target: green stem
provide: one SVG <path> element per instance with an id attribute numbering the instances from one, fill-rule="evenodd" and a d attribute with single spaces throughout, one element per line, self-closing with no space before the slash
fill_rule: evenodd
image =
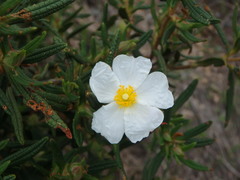
<path id="1" fill-rule="evenodd" d="M 123 179 L 126 180 L 127 178 L 126 172 L 125 172 L 121 157 L 120 155 L 119 144 L 113 144 L 113 149 L 115 156 L 116 161 L 118 165 L 118 167 L 121 171 L 123 176 Z"/>

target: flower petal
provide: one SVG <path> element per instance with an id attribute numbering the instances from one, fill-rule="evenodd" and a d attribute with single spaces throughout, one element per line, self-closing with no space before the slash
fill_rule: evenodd
<path id="1" fill-rule="evenodd" d="M 114 58 L 112 68 L 113 68 L 113 72 L 116 74 L 120 81 L 120 84 L 126 86 L 130 85 L 135 88 L 137 88 L 145 79 L 149 73 L 152 66 L 152 64 L 150 60 L 146 58 L 140 56 L 140 57 L 135 58 L 131 56 L 122 55 L 118 55 L 118 56 Z"/>
<path id="2" fill-rule="evenodd" d="M 167 78 L 163 73 L 159 72 L 154 72 L 148 75 L 148 76 L 138 89 L 136 90 L 137 96 L 137 101 L 138 103 L 152 106 L 157 107 L 162 109 L 166 109 L 172 107 L 174 102 L 174 99 L 171 91 L 168 90 L 169 87 Z"/>
<path id="3" fill-rule="evenodd" d="M 153 131 L 156 128 L 162 123 L 164 116 L 162 112 L 162 111 L 157 108 L 145 105 L 137 104 L 133 105 L 135 106 L 126 109 L 124 113 L 125 135 L 129 138 L 131 142 L 136 143 L 136 142 L 141 140 L 149 135 L 149 132 Z"/>
<path id="4" fill-rule="evenodd" d="M 123 121 L 124 110 L 123 108 L 119 108 L 117 104 L 114 102 L 110 103 L 110 104 L 103 106 L 93 114 L 92 127 L 92 129 L 98 133 L 102 133 L 100 134 L 105 137 L 111 144 L 116 144 L 121 140 L 124 133 L 124 119 Z"/>
<path id="5" fill-rule="evenodd" d="M 116 75 L 112 71 L 110 66 L 103 62 L 98 62 L 93 69 L 92 72 L 90 79 L 90 85 L 91 89 L 96 96 L 99 102 L 104 103 L 109 103 L 113 101 L 114 97 L 115 96 L 120 84 L 119 85 L 119 81 Z"/>

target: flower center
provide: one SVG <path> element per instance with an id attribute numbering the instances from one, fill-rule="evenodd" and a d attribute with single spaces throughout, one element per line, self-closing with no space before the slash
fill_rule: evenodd
<path id="1" fill-rule="evenodd" d="M 136 103 L 136 96 L 137 96 L 136 92 L 135 92 L 133 87 L 129 85 L 128 87 L 123 86 L 125 85 L 120 85 L 120 87 L 117 91 L 115 96 L 114 99 L 119 106 L 120 104 L 120 107 L 128 107 Z"/>

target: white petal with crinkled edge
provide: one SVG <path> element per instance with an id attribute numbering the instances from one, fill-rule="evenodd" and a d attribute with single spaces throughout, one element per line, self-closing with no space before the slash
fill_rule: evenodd
<path id="1" fill-rule="evenodd" d="M 125 132 L 126 136 L 130 139 L 131 142 L 136 143 L 137 141 L 141 141 L 141 140 L 149 135 L 149 133 L 159 126 L 162 122 L 164 117 L 162 111 L 157 108 L 145 105 L 137 104 L 133 106 L 125 109 L 124 116 Z"/>
<path id="2" fill-rule="evenodd" d="M 131 56 L 122 55 L 118 55 L 118 56 L 114 58 L 112 67 L 113 69 L 113 71 L 117 76 L 120 81 L 120 84 L 126 86 L 130 85 L 135 88 L 137 88 L 145 79 L 149 73 L 152 66 L 152 64 L 150 60 L 146 58 L 140 56 L 140 57 L 135 58 Z"/>
<path id="3" fill-rule="evenodd" d="M 162 109 L 166 109 L 172 107 L 174 103 L 174 99 L 172 94 L 171 91 L 168 90 L 169 87 L 167 78 L 163 73 L 159 72 L 154 72 L 148 75 L 148 76 L 138 89 L 136 89 L 137 97 L 137 101 L 138 103 L 152 106 L 157 107 Z"/>
<path id="4" fill-rule="evenodd" d="M 121 140 L 124 133 L 124 120 L 123 118 L 124 114 L 124 110 L 123 108 L 119 108 L 117 104 L 114 102 L 110 103 L 110 104 L 103 106 L 93 114 L 92 127 L 92 129 L 98 133 L 102 133 L 100 134 L 105 137 L 111 144 L 116 144 Z"/>
<path id="5" fill-rule="evenodd" d="M 119 85 L 119 81 L 117 77 L 113 72 L 110 67 L 110 66 L 103 62 L 99 62 L 94 66 L 90 79 L 90 85 L 91 89 L 96 96 L 99 102 L 104 103 L 109 103 L 113 101 L 114 97 L 115 96 L 120 84 Z"/>

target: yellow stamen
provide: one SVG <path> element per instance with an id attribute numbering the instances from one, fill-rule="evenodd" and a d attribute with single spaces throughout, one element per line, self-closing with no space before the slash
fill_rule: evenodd
<path id="1" fill-rule="evenodd" d="M 136 96 L 137 96 L 136 92 L 135 92 L 133 87 L 129 85 L 129 86 L 125 88 L 123 85 L 120 85 L 120 87 L 117 91 L 115 96 L 114 99 L 119 106 L 120 104 L 120 107 L 128 107 L 136 103 Z"/>

